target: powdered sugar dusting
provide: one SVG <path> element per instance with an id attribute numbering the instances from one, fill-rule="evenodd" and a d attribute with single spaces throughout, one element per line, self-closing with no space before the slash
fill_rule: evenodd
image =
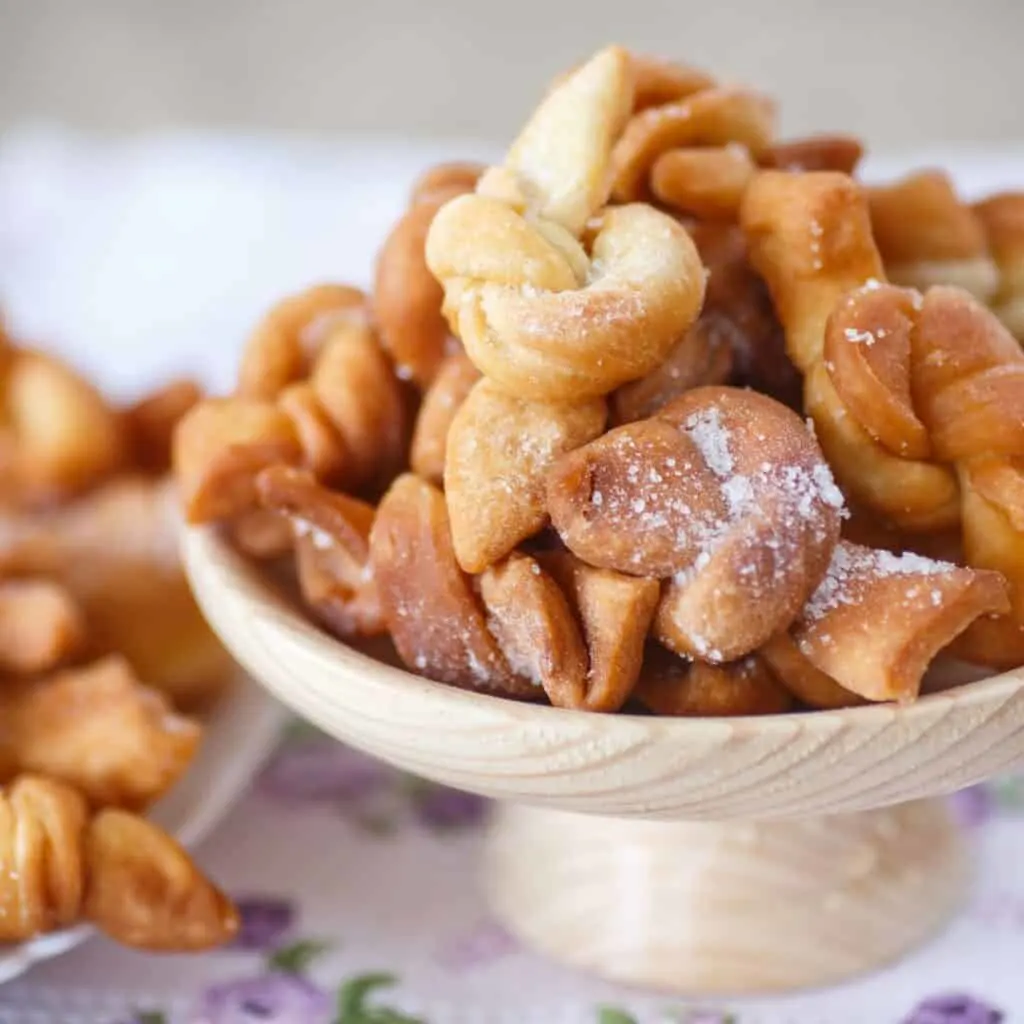
<path id="1" fill-rule="evenodd" d="M 876 550 L 842 542 L 836 546 L 826 575 L 804 609 L 803 618 L 806 623 L 814 623 L 843 604 L 855 604 L 859 598 L 860 586 L 866 579 L 891 576 L 930 576 L 944 574 L 957 568 L 950 563 L 935 560 L 910 552 L 898 555 L 886 550 Z M 932 604 L 937 607 L 943 598 L 941 590 L 932 588 L 928 596 Z M 907 591 L 907 599 L 913 599 L 919 592 L 915 586 Z"/>
<path id="2" fill-rule="evenodd" d="M 729 436 L 722 422 L 719 408 L 712 407 L 693 414 L 685 421 L 684 429 L 697 447 L 709 468 L 718 478 L 726 478 L 733 472 L 735 464 L 731 450 Z"/>

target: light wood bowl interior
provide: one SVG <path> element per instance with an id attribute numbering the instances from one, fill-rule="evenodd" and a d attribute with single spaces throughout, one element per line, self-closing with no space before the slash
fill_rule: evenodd
<path id="1" fill-rule="evenodd" d="M 575 712 L 473 694 L 438 684 L 357 652 L 323 633 L 212 530 L 199 528 L 184 536 L 186 566 L 198 599 L 211 624 L 244 667 L 292 709 L 333 736 L 419 775 L 501 800 L 484 850 L 484 886 L 498 919 L 527 943 L 557 959 L 620 981 L 694 996 L 786 990 L 831 983 L 896 960 L 944 926 L 966 896 L 969 854 L 945 804 L 936 797 L 1024 763 L 1024 671 L 1019 670 L 926 697 L 907 707 L 876 705 L 847 710 L 735 719 L 682 719 Z"/>

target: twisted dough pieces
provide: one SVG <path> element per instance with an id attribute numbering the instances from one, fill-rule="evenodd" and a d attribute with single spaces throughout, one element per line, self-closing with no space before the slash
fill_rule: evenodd
<path id="1" fill-rule="evenodd" d="M 990 250 L 999 272 L 999 284 L 992 301 L 992 309 L 1019 341 L 1024 342 L 1024 192 L 996 194 L 972 207 L 985 230 Z"/>
<path id="2" fill-rule="evenodd" d="M 452 339 L 442 313 L 443 290 L 426 265 L 425 244 L 430 225 L 440 206 L 456 195 L 472 191 L 484 168 L 466 164 L 449 164 L 433 168 L 424 174 L 414 187 L 409 208 L 392 229 L 378 254 L 374 281 L 373 308 L 382 343 L 393 359 L 399 376 L 413 380 L 421 388 L 427 387 L 435 377 L 451 347 Z"/>
<path id="3" fill-rule="evenodd" d="M 0 793 L 0 942 L 18 942 L 86 919 L 123 944 L 146 950 L 185 951 L 206 949 L 224 943 L 238 931 L 238 916 L 230 901 L 201 874 L 186 853 L 160 828 L 125 811 L 104 810 L 91 817 L 84 800 L 72 789 L 56 781 L 23 774 Z"/>
<path id="4" fill-rule="evenodd" d="M 595 566 L 666 580 L 653 634 L 674 652 L 713 662 L 729 662 L 750 653 L 793 620 L 823 576 L 839 534 L 842 497 L 812 436 L 794 413 L 763 395 L 726 387 L 706 387 L 686 394 L 649 419 L 621 427 L 557 460 L 548 476 L 547 504 L 553 524 L 567 547 L 583 560 Z"/>
<path id="5" fill-rule="evenodd" d="M 963 568 L 910 553 L 898 555 L 841 541 L 835 549 L 827 573 L 790 632 L 797 649 L 815 668 L 852 693 L 873 701 L 909 701 L 918 695 L 922 677 L 933 657 L 980 616 L 1008 612 L 1005 581 L 998 573 Z"/>
<path id="6" fill-rule="evenodd" d="M 998 272 L 990 254 L 983 225 L 970 206 L 960 199 L 948 175 L 940 171 L 922 171 L 889 185 L 872 187 L 868 191 L 872 229 L 888 275 L 895 283 L 924 290 L 933 285 L 955 285 L 968 291 L 985 304 L 993 297 L 998 285 Z"/>
<path id="7" fill-rule="evenodd" d="M 445 288 L 444 315 L 474 363 L 496 386 L 523 399 L 571 402 L 599 396 L 659 366 L 700 310 L 705 276 L 692 240 L 675 221 L 642 204 L 609 209 L 591 220 L 608 198 L 610 149 L 628 114 L 633 96 L 628 54 L 614 47 L 599 54 L 550 92 L 513 146 L 504 166 L 485 173 L 472 196 L 461 196 L 442 207 L 431 224 L 426 247 L 427 264 Z"/>

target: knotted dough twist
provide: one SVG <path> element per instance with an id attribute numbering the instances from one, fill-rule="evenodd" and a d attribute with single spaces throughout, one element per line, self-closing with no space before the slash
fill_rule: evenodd
<path id="1" fill-rule="evenodd" d="M 474 193 L 448 202 L 434 217 L 427 239 L 426 262 L 445 289 L 444 313 L 475 365 L 498 387 L 526 400 L 571 401 L 600 396 L 655 369 L 696 317 L 704 295 L 704 272 L 692 240 L 674 220 L 639 203 L 600 211 L 610 195 L 611 151 L 634 102 L 630 55 L 615 47 L 602 51 L 549 93 L 510 150 L 503 166 L 484 173 Z"/>
<path id="2" fill-rule="evenodd" d="M 1024 353 L 996 317 L 964 290 L 935 286 L 923 294 L 886 285 L 863 194 L 846 176 L 831 174 L 790 175 L 765 171 L 750 185 L 742 215 L 752 258 L 768 283 L 787 336 L 790 355 L 805 375 L 805 404 L 840 482 L 860 505 L 882 514 L 905 531 L 934 531 L 961 525 L 967 563 L 1001 572 L 1010 581 L 1013 612 L 1003 620 L 978 620 L 960 643 L 972 659 L 1000 666 L 1024 662 L 1024 390 Z"/>

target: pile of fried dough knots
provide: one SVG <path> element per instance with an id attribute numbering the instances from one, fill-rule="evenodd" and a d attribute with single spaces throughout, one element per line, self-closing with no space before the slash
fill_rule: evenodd
<path id="1" fill-rule="evenodd" d="M 386 636 L 410 671 L 459 687 L 575 709 L 679 715 L 759 714 L 912 699 L 937 681 L 935 655 L 997 671 L 1024 664 L 1024 353 L 1013 333 L 1024 337 L 1024 193 L 967 205 L 944 174 L 932 170 L 880 189 L 857 182 L 860 143 L 838 135 L 779 141 L 771 99 L 693 69 L 607 48 L 555 81 L 499 166 L 443 165 L 424 173 L 378 256 L 372 293 L 325 283 L 274 305 L 247 342 L 234 394 L 197 404 L 180 424 L 173 457 L 189 521 L 219 523 L 238 549 L 272 567 L 289 566 L 311 616 L 347 644 Z"/>
<path id="2" fill-rule="evenodd" d="M 128 408 L 115 407 L 72 368 L 38 351 L 19 345 L 0 327 L 0 772 L 0 943 L 12 943 L 80 922 L 90 922 L 123 944 L 153 950 L 184 951 L 219 945 L 235 933 L 237 922 L 234 906 L 197 868 L 174 839 L 143 815 L 178 780 L 192 761 L 203 734 L 202 717 L 231 678 L 231 663 L 198 614 L 176 555 L 177 507 L 169 472 L 171 435 L 176 419 L 200 397 L 195 384 L 175 382 Z"/>

